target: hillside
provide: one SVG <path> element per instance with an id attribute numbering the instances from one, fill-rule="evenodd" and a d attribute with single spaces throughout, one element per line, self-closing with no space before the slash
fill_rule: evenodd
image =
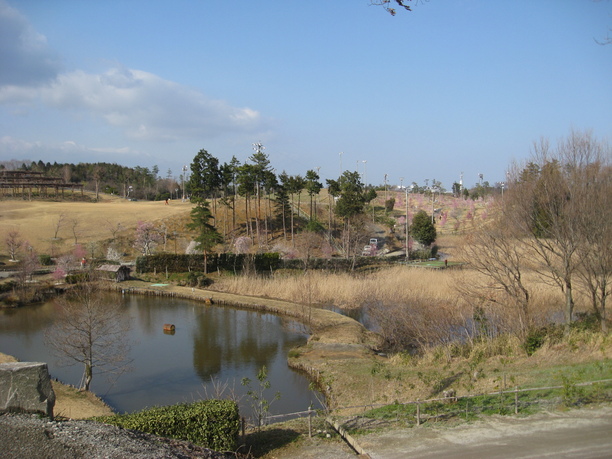
<path id="1" fill-rule="evenodd" d="M 5 199 L 0 202 L 0 234 L 4 240 L 10 231 L 18 230 L 22 240 L 40 254 L 46 253 L 54 256 L 71 251 L 76 244 L 83 245 L 90 257 L 93 250 L 96 257 L 105 257 L 104 248 L 109 241 L 114 240 L 128 256 L 135 256 L 130 242 L 139 221 L 151 222 L 159 227 L 165 225 L 167 236 L 165 251 L 182 253 L 191 239 L 185 228 L 192 205 L 189 201 L 170 200 L 168 205 L 163 201 L 130 201 L 113 195 L 101 194 L 99 202 L 74 201 Z M 437 230 L 443 244 L 454 245 L 454 237 L 492 218 L 491 203 L 482 201 L 475 202 L 438 195 L 434 203 L 425 195 L 409 195 L 408 210 L 410 217 L 421 208 L 430 213 L 435 207 Z M 216 211 L 216 225 L 219 232 L 234 237 L 245 233 L 245 207 L 243 198 L 238 198 L 236 205 L 236 228 L 233 232 L 231 210 L 219 203 L 211 204 L 211 208 Z M 379 193 L 379 197 L 372 202 L 378 216 L 384 215 L 384 197 L 395 197 L 395 209 L 387 215 L 403 223 L 406 207 L 405 194 L 400 192 Z M 317 218 L 327 226 L 329 221 L 329 197 L 323 189 L 318 199 Z M 300 202 L 300 211 L 297 210 L 297 197 L 294 203 L 294 211 L 304 219 L 308 217 L 308 201 L 305 192 Z M 281 242 L 284 235 L 278 222 L 270 234 L 268 242 L 271 247 L 275 241 Z M 0 248 L 0 260 L 4 261 L 5 249 Z M 267 203 L 262 206 L 269 210 L 274 204 Z M 299 220 L 296 216 L 296 226 L 304 226 Z M 399 229 L 398 237 L 403 237 L 403 230 Z M 390 229 L 381 223 L 386 232 Z M 395 241 L 401 247 L 402 241 Z"/>

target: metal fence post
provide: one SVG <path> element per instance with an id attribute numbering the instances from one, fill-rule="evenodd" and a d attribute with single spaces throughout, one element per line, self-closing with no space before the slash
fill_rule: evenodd
<path id="1" fill-rule="evenodd" d="M 518 414 L 518 386 L 515 386 L 515 414 Z"/>
<path id="2" fill-rule="evenodd" d="M 417 411 L 416 416 L 416 425 L 419 426 L 420 426 L 420 399 L 417 399 L 416 408 Z"/>

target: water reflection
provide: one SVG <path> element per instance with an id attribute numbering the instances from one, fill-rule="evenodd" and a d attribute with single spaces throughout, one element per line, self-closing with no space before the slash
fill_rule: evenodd
<path id="1" fill-rule="evenodd" d="M 289 349 L 305 342 L 306 336 L 284 325 L 283 320 L 276 316 L 226 307 L 220 308 L 183 300 L 171 300 L 147 297 L 112 295 L 106 301 L 121 301 L 133 325 L 131 331 L 133 371 L 109 380 L 101 375 L 94 375 L 91 389 L 120 412 L 138 410 L 148 406 L 169 404 L 200 399 L 206 394 L 215 394 L 211 378 L 228 383 L 239 397 L 246 392 L 239 382 L 245 376 L 254 381 L 260 368 L 266 364 L 273 391 L 282 392 L 282 398 L 272 406 L 275 413 L 283 413 L 305 410 L 314 398 L 308 389 L 308 380 L 302 375 L 294 372 L 287 367 L 286 360 Z M 0 351 L 14 356 L 23 361 L 47 361 L 52 375 L 72 385 L 79 385 L 82 367 L 60 367 L 44 344 L 44 331 L 53 323 L 53 306 L 51 302 L 42 305 L 0 312 Z M 175 335 L 163 333 L 163 324 L 175 324 Z"/>

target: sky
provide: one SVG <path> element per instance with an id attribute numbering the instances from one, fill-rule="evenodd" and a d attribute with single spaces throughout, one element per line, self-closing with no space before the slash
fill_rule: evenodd
<path id="1" fill-rule="evenodd" d="M 262 143 L 276 173 L 305 174 L 308 169 L 317 170 L 322 180 L 338 178 L 342 170 L 358 171 L 368 184 L 404 184 L 438 180 L 448 189 L 462 177 L 466 187 L 478 182 L 480 173 L 491 184 L 503 180 L 510 162 L 528 159 L 533 143 L 545 137 L 554 144 L 574 131 L 590 131 L 598 139 L 612 143 L 612 44 L 599 45 L 612 35 L 612 0 L 542 0 L 522 2 L 482 0 L 413 0 L 413 11 L 399 11 L 395 17 L 366 0 L 254 1 L 171 0 L 0 0 L 0 162 L 14 159 L 50 162 L 105 162 L 152 168 L 156 164 L 162 176 L 179 176 L 201 148 L 225 163 L 234 156 L 242 163 L 249 161 L 255 143 Z"/>

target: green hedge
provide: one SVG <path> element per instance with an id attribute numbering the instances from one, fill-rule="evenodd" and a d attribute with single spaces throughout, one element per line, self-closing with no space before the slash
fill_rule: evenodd
<path id="1" fill-rule="evenodd" d="M 240 427 L 240 419 L 238 406 L 235 402 L 228 400 L 205 400 L 192 403 L 150 408 L 136 413 L 100 417 L 96 418 L 97 421 L 118 426 L 122 428 L 134 430 L 160 436 L 185 440 L 189 441 L 200 446 L 218 451 L 235 451 Z"/>
<path id="2" fill-rule="evenodd" d="M 209 272 L 218 270 L 234 272 L 240 272 L 247 268 L 252 267 L 258 272 L 269 272 L 272 270 L 278 269 L 280 261 L 280 254 L 276 253 L 266 253 L 253 255 L 247 254 L 235 254 L 231 253 L 211 254 L 207 255 L 207 270 L 204 269 L 204 256 L 201 254 L 194 255 L 162 253 L 148 256 L 141 256 L 137 258 L 136 263 L 137 272 L 142 273 L 152 272 L 156 271 L 161 273 L 166 271 L 175 273 L 196 271 L 197 272 Z"/>
<path id="3" fill-rule="evenodd" d="M 305 259 L 281 259 L 279 253 L 245 254 L 222 253 L 220 254 L 210 254 L 207 258 L 208 264 L 206 272 L 212 272 L 218 270 L 237 273 L 246 271 L 264 274 L 280 269 L 305 270 Z M 204 255 L 178 255 L 166 253 L 138 257 L 136 261 L 136 269 L 138 273 L 149 273 L 153 272 L 162 273 L 181 273 L 185 272 L 204 273 Z M 358 257 L 354 260 L 343 258 L 309 258 L 307 268 L 335 272 L 347 272 L 351 270 L 396 263 L 398 260 L 378 257 Z M 432 255 L 428 248 L 422 255 L 428 258 Z"/>

